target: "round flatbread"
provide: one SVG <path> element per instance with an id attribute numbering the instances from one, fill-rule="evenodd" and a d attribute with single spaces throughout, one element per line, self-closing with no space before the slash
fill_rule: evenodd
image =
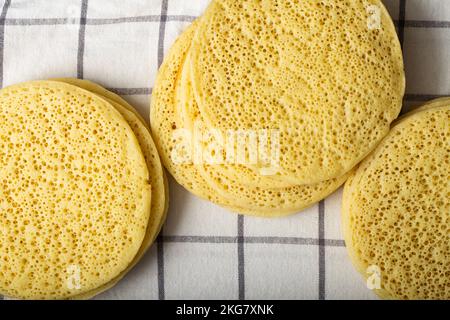
<path id="1" fill-rule="evenodd" d="M 184 136 L 177 139 L 176 131 L 179 129 L 183 130 L 183 124 L 179 122 L 175 114 L 176 109 L 175 93 L 177 80 L 181 70 L 182 65 L 190 46 L 191 41 L 197 26 L 197 21 L 181 34 L 172 47 L 166 57 L 159 71 L 152 94 L 150 113 L 150 119 L 152 134 L 163 163 L 166 168 L 177 181 L 194 194 L 204 199 L 216 202 L 222 202 L 215 192 L 204 180 L 198 172 L 196 167 L 193 163 L 179 164 L 174 162 L 172 158 L 172 152 L 175 150 L 178 143 L 183 143 Z M 225 204 L 232 206 L 231 202 Z"/>
<path id="2" fill-rule="evenodd" d="M 234 132 L 233 143 L 228 144 L 234 144 L 232 152 L 233 160 L 229 164 L 226 152 L 227 148 L 226 141 L 228 133 L 208 127 L 204 121 L 192 91 L 190 60 L 190 54 L 188 53 L 186 58 L 180 75 L 176 85 L 176 114 L 180 122 L 184 124 L 184 127 L 192 132 L 197 129 L 203 138 L 201 151 L 207 156 L 208 149 L 219 149 L 208 151 L 216 153 L 214 157 L 210 156 L 209 162 L 215 162 L 214 167 L 237 184 L 251 187 L 280 188 L 295 186 L 295 182 L 279 176 L 279 172 L 276 169 L 264 175 L 272 165 L 273 150 L 270 139 L 271 131 L 266 131 L 252 132 L 257 140 L 253 147 L 248 140 L 244 141 L 246 149 L 243 154 L 244 159 L 238 160 L 239 155 L 237 145 L 237 132 Z M 266 165 L 265 170 L 260 170 L 254 166 L 250 165 L 251 161 L 249 152 L 253 150 L 257 162 L 262 162 L 259 148 L 266 154 Z M 264 143 L 258 139 L 260 134 L 265 134 L 266 140 Z M 247 135 L 246 139 L 251 138 Z"/>
<path id="3" fill-rule="evenodd" d="M 294 185 L 270 176 L 262 176 L 244 165 L 238 164 L 210 164 L 197 165 L 198 172 L 213 189 L 224 198 L 232 200 L 234 205 L 247 208 L 256 215 L 266 217 L 277 217 L 297 213 L 325 198 L 336 190 L 345 182 L 349 175 L 348 173 L 341 177 L 312 185 Z M 190 89 L 189 73 L 184 66 L 182 74 L 177 83 L 178 86 L 185 87 L 181 90 L 177 89 L 178 94 L 184 96 L 177 100 L 177 110 L 180 114 L 179 121 L 183 124 L 183 128 L 191 132 L 198 129 L 198 123 L 204 130 L 206 135 L 211 128 L 206 127 L 202 121 L 198 107 Z M 207 143 L 218 143 L 213 138 L 205 143 L 207 149 Z"/>
<path id="4" fill-rule="evenodd" d="M 115 285 L 137 264 L 153 243 L 161 229 L 166 217 L 168 209 L 168 184 L 162 168 L 161 162 L 149 130 L 142 119 L 134 108 L 117 95 L 92 82 L 85 80 L 68 78 L 64 79 L 54 79 L 57 81 L 72 84 L 98 95 L 110 103 L 113 108 L 117 109 L 131 127 L 138 141 L 146 161 L 149 172 L 149 180 L 152 187 L 152 199 L 150 215 L 146 234 L 139 250 L 132 262 L 124 271 L 114 279 L 103 286 L 92 291 L 79 296 L 73 297 L 77 299 L 87 299 L 99 294 L 111 288 Z"/>
<path id="5" fill-rule="evenodd" d="M 263 217 L 279 217 L 298 212 L 322 199 L 334 191 L 345 182 L 346 176 L 315 185 L 296 186 L 284 188 L 272 188 L 268 186 L 264 188 L 241 185 L 220 171 L 221 166 L 212 166 L 192 163 L 192 159 L 184 163 L 177 163 L 173 158 L 173 152 L 181 145 L 184 137 L 192 135 L 193 130 L 192 125 L 193 119 L 188 115 L 197 113 L 186 110 L 180 110 L 184 105 L 178 103 L 176 96 L 178 85 L 182 84 L 181 79 L 184 60 L 187 56 L 197 24 L 197 22 L 182 34 L 170 51 L 162 66 L 152 95 L 151 118 L 151 124 L 154 138 L 161 155 L 164 165 L 180 184 L 196 195 L 239 213 Z M 185 94 L 189 94 L 189 90 L 183 90 Z M 181 133 L 181 136 L 177 136 L 177 132 Z"/>
<path id="6" fill-rule="evenodd" d="M 8 87 L 0 91 L 1 145 L 1 192 L 4 196 L 0 200 L 2 210 L 0 226 L 0 258 L 2 265 L 0 276 L 0 292 L 7 296 L 30 299 L 68 298 L 91 291 L 111 281 L 130 265 L 140 248 L 146 233 L 151 203 L 151 188 L 147 166 L 138 142 L 131 128 L 121 115 L 104 100 L 89 92 L 71 85 L 50 81 L 35 81 Z"/>
<path id="7" fill-rule="evenodd" d="M 343 176 L 350 171 L 373 150 L 389 131 L 390 125 L 400 113 L 405 87 L 405 79 L 401 47 L 392 20 L 381 2 L 373 0 L 339 1 L 249 1 L 219 0 L 212 3 L 201 20 L 191 46 L 191 70 L 193 91 L 203 119 L 208 127 L 223 130 L 254 130 L 267 129 L 280 130 L 280 174 L 290 181 L 295 177 L 296 184 L 314 184 Z M 376 17 L 379 23 L 372 23 Z"/>
<path id="8" fill-rule="evenodd" d="M 148 234 L 154 236 L 158 234 L 159 230 L 164 222 L 168 209 L 168 185 L 155 144 L 152 138 L 148 127 L 146 123 L 133 106 L 128 103 L 122 98 L 116 94 L 90 81 L 70 78 L 55 79 L 55 80 L 71 84 L 89 91 L 101 97 L 107 101 L 118 110 L 128 123 L 136 136 L 146 161 L 149 172 L 149 179 L 152 186 L 152 200 L 151 213 Z"/>
<path id="9" fill-rule="evenodd" d="M 433 102 L 407 115 L 397 122 L 390 133 L 377 148 L 360 166 L 347 182 L 344 191 L 342 215 L 343 230 L 348 251 L 355 268 L 366 278 L 375 276 L 368 271 L 376 272 L 379 282 L 374 291 L 382 298 L 399 299 L 450 299 L 450 250 L 449 246 L 450 224 L 450 173 L 449 169 L 450 141 L 450 99 Z"/>

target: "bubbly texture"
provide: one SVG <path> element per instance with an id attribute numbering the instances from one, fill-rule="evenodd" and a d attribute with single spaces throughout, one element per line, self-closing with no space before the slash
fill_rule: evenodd
<path id="1" fill-rule="evenodd" d="M 152 131 L 164 164 L 179 183 L 196 195 L 239 213 L 264 217 L 277 217 L 298 212 L 322 199 L 337 189 L 346 180 L 346 175 L 336 179 L 315 185 L 298 185 L 284 188 L 267 185 L 261 187 L 242 184 L 232 179 L 237 175 L 229 175 L 232 170 L 232 165 L 225 170 L 226 166 L 188 163 L 176 164 L 172 158 L 172 153 L 182 141 L 173 137 L 174 133 L 180 129 L 186 130 L 192 133 L 194 121 L 201 120 L 199 111 L 195 106 L 196 101 L 191 99 L 189 87 L 185 87 L 180 90 L 179 86 L 183 86 L 183 65 L 189 51 L 191 41 L 194 35 L 197 23 L 184 32 L 171 49 L 161 68 L 152 96 L 151 117 Z M 250 169 L 246 174 L 256 180 L 258 178 Z M 185 96 L 179 100 L 178 95 Z"/>
<path id="2" fill-rule="evenodd" d="M 199 24 L 191 49 L 191 67 L 193 91 L 206 125 L 220 130 L 259 129 L 273 129 L 281 131 L 281 175 L 289 179 L 295 178 L 296 184 L 313 184 L 343 176 L 372 151 L 388 132 L 390 125 L 400 112 L 405 86 L 402 53 L 393 23 L 381 1 L 369 0 L 342 1 L 334 0 L 281 1 L 253 0 L 248 1 L 218 0 L 212 3 Z M 380 10 L 380 25 L 373 25 L 369 8 Z"/>
<path id="3" fill-rule="evenodd" d="M 194 194 L 204 199 L 219 203 L 223 202 L 227 205 L 232 206 L 232 202 L 223 199 L 211 188 L 197 171 L 197 167 L 193 164 L 177 164 L 172 161 L 172 153 L 176 148 L 177 144 L 183 143 L 183 138 L 177 139 L 174 133 L 179 129 L 183 129 L 183 125 L 176 116 L 176 106 L 175 95 L 176 87 L 184 60 L 190 47 L 191 42 L 198 22 L 194 22 L 188 29 L 181 34 L 172 47 L 166 57 L 159 71 L 154 88 L 153 87 L 150 115 L 151 129 L 154 140 L 161 157 L 163 164 L 176 180 L 187 189 Z"/>
<path id="4" fill-rule="evenodd" d="M 0 173 L 1 206 L 0 223 L 0 292 L 8 296 L 33 299 L 68 298 L 88 292 L 107 283 L 116 277 L 131 263 L 139 249 L 146 233 L 151 203 L 151 188 L 147 166 L 136 137 L 128 124 L 121 115 L 104 100 L 89 92 L 71 85 L 50 81 L 36 81 L 8 87 L 0 91 L 0 160 L 2 169 Z"/>
<path id="5" fill-rule="evenodd" d="M 56 80 L 74 85 L 98 95 L 112 105 L 124 118 L 127 121 L 136 137 L 143 153 L 149 172 L 149 180 L 152 187 L 152 194 L 151 211 L 148 235 L 155 237 L 158 233 L 164 221 L 168 208 L 168 186 L 164 174 L 159 155 L 151 135 L 148 127 L 143 119 L 138 113 L 136 109 L 119 96 L 112 92 L 89 80 L 71 79 L 58 79 Z"/>
<path id="6" fill-rule="evenodd" d="M 192 91 L 190 60 L 191 56 L 188 54 L 184 63 L 183 69 L 176 87 L 176 114 L 179 120 L 184 126 L 188 130 L 200 129 L 203 136 L 210 138 L 203 142 L 203 146 L 207 151 L 207 145 L 212 146 L 221 144 L 225 150 L 224 141 L 220 142 L 217 138 L 210 134 L 217 128 L 208 126 L 205 122 L 199 109 Z M 218 156 L 220 163 L 214 165 L 216 171 L 219 170 L 228 177 L 236 184 L 252 187 L 262 187 L 283 188 L 297 185 L 294 181 L 285 177 L 280 177 L 278 173 L 267 175 L 261 175 L 261 171 L 255 166 L 236 163 L 229 164 L 225 163 L 226 157 L 225 151 Z M 267 139 L 265 150 L 270 155 L 270 140 Z M 248 147 L 245 151 L 245 160 L 250 163 Z M 236 145 L 233 150 L 236 158 L 237 150 Z M 224 139 L 226 132 L 219 131 Z M 269 138 L 270 133 L 266 132 Z"/>
<path id="7" fill-rule="evenodd" d="M 450 99 L 436 101 L 402 118 L 378 147 L 361 165 L 345 186 L 342 215 L 344 236 L 351 259 L 358 271 L 367 277 L 367 271 L 370 266 L 377 266 L 381 272 L 381 289 L 374 291 L 384 298 L 407 299 L 450 299 L 450 185 Z"/>
<path id="8" fill-rule="evenodd" d="M 140 260 L 150 247 L 155 240 L 165 220 L 168 209 L 168 188 L 167 183 L 157 151 L 149 131 L 144 121 L 138 114 L 135 108 L 130 105 L 119 96 L 90 81 L 70 78 L 71 79 L 56 79 L 56 80 L 74 85 L 98 95 L 112 105 L 124 118 L 128 123 L 133 131 L 138 141 L 146 161 L 149 172 L 149 180 L 152 187 L 152 198 L 150 216 L 145 236 L 138 252 L 131 263 L 118 276 L 108 283 L 94 290 L 75 297 L 77 299 L 84 299 L 92 297 L 112 287 L 120 281 Z"/>
<path id="9" fill-rule="evenodd" d="M 350 174 L 338 178 L 312 185 L 296 185 L 272 179 L 272 176 L 263 176 L 244 165 L 234 164 L 225 164 L 217 165 L 205 164 L 197 166 L 198 172 L 212 188 L 224 198 L 233 199 L 233 203 L 252 210 L 260 216 L 273 217 L 296 213 L 323 199 L 341 186 Z M 208 128 L 203 122 L 200 111 L 190 89 L 189 72 L 184 67 L 177 87 L 182 87 L 182 92 L 177 93 L 183 97 L 177 100 L 177 109 L 180 121 L 185 129 L 192 131 L 195 123 L 200 123 L 202 128 L 207 131 L 215 128 Z M 206 143 L 216 142 L 213 138 Z"/>
<path id="10" fill-rule="evenodd" d="M 183 128 L 183 124 L 178 119 L 176 115 L 176 109 L 175 92 L 181 69 L 185 58 L 189 49 L 198 22 L 194 22 L 186 31 L 181 34 L 168 53 L 159 71 L 158 76 L 152 94 L 150 117 L 152 134 L 164 165 L 174 178 L 189 191 L 200 198 L 210 201 L 225 207 L 233 211 L 250 215 L 258 215 L 258 212 L 252 209 L 242 207 L 234 203 L 233 199 L 224 198 L 213 188 L 206 182 L 198 170 L 198 166 L 191 164 L 177 164 L 172 161 L 171 156 L 172 152 L 180 141 L 174 138 L 174 132 L 178 129 Z"/>

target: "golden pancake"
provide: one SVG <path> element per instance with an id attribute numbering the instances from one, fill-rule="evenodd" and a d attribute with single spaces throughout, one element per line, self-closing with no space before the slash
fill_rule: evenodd
<path id="1" fill-rule="evenodd" d="M 364 160 L 353 176 L 347 181 L 344 192 L 342 216 L 343 230 L 348 251 L 352 261 L 358 271 L 367 279 L 369 268 L 377 268 L 380 273 L 380 287 L 374 290 L 382 298 L 403 299 L 450 299 L 449 278 L 450 254 L 449 246 L 450 222 L 449 184 L 450 126 L 450 99 L 433 102 L 405 116 L 393 127 L 391 132 L 368 158 Z"/>
<path id="2" fill-rule="evenodd" d="M 2 210 L 0 225 L 0 258 L 2 265 L 0 276 L 0 292 L 7 296 L 30 299 L 68 298 L 91 291 L 111 281 L 130 265 L 140 248 L 146 232 L 151 204 L 151 190 L 147 165 L 135 135 L 123 117 L 104 100 L 89 92 L 68 84 L 50 81 L 35 81 L 8 87 L 0 91 L 1 143 L 1 191 L 4 196 L 0 200 Z"/>
<path id="3" fill-rule="evenodd" d="M 202 116 L 208 127 L 223 130 L 251 130 L 272 129 L 281 131 L 280 174 L 290 180 L 295 177 L 297 184 L 313 184 L 343 176 L 371 152 L 389 131 L 390 125 L 400 113 L 405 86 L 402 53 L 392 20 L 381 2 L 372 0 L 340 1 L 244 1 L 218 0 L 211 4 L 201 21 L 191 46 L 191 72 L 193 91 Z M 368 8 L 377 8 L 380 17 L 379 26 L 370 25 L 372 16 L 368 14 Z"/>

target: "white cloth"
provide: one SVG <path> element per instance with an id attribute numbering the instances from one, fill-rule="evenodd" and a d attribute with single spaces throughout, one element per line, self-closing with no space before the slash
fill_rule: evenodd
<path id="1" fill-rule="evenodd" d="M 191 195 L 171 180 L 170 211 L 160 244 L 154 246 L 135 269 L 117 286 L 96 298 L 101 299 L 239 299 L 375 299 L 348 259 L 340 228 L 341 191 L 300 214 L 285 219 L 267 220 L 237 216 Z M 148 119 L 149 99 L 159 64 L 176 37 L 194 19 L 202 13 L 210 0 L 61 0 L 57 1 L 35 0 L 0 0 L 2 11 L 0 18 L 0 84 L 4 86 L 28 80 L 61 77 L 83 77 L 99 83 L 117 92 L 130 102 Z M 407 108 L 435 96 L 450 94 L 450 0 L 385 0 L 386 4 L 403 35 L 408 85 Z"/>

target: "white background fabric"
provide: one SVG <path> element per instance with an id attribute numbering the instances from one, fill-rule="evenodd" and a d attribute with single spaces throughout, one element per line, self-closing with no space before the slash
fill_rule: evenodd
<path id="1" fill-rule="evenodd" d="M 96 299 L 340 299 L 376 299 L 349 262 L 340 229 L 340 213 L 341 191 L 302 213 L 285 219 L 269 220 L 241 217 L 196 198 L 171 180 L 170 212 L 163 234 L 138 266 L 116 287 Z M 135 106 L 148 120 L 149 100 L 159 64 L 175 39 L 194 18 L 202 13 L 210 0 L 60 0 L 56 1 L 36 0 L 0 0 L 2 11 L 0 18 L 0 85 L 4 86 L 28 80 L 61 77 L 78 77 L 93 80 L 120 94 Z M 385 3 L 397 25 L 404 49 L 408 86 L 405 102 L 406 110 L 436 96 L 450 94 L 450 0 L 386 0 Z"/>

